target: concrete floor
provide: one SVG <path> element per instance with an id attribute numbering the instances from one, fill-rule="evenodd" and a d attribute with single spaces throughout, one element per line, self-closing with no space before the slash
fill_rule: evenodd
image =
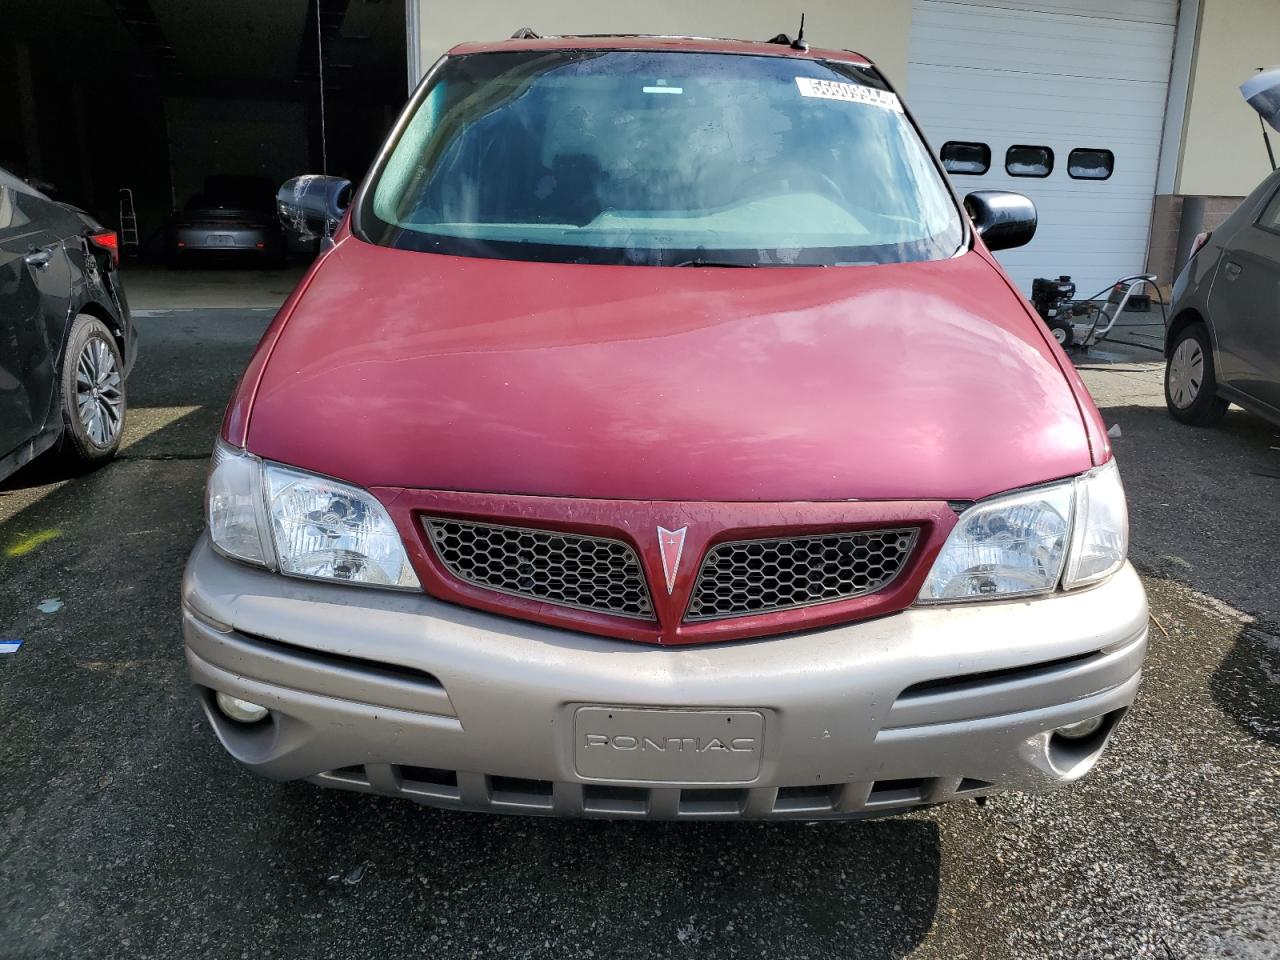
<path id="1" fill-rule="evenodd" d="M 121 273 L 131 310 L 145 315 L 154 310 L 164 311 L 214 308 L 255 309 L 276 308 L 295 287 L 307 268 L 304 263 L 275 268 L 208 266 L 193 265 L 173 268 L 124 262 Z"/>
<path id="2" fill-rule="evenodd" d="M 841 824 L 678 824 L 567 822 L 477 816 L 257 779 L 221 753 L 185 683 L 178 618 L 178 586 L 185 554 L 199 532 L 207 457 L 228 393 L 271 311 L 187 309 L 140 317 L 143 353 L 132 381 L 127 442 L 118 461 L 89 476 L 69 477 L 38 463 L 0 486 L 0 636 L 26 640 L 19 654 L 0 656 L 0 956 L 22 958 L 511 956 L 515 957 L 1128 958 L 1280 958 L 1280 600 L 1276 430 L 1236 410 L 1214 431 L 1179 427 L 1163 412 L 1158 362 L 1110 353 L 1081 367 L 1109 422 L 1122 428 L 1116 449 L 1132 502 L 1133 558 L 1147 582 L 1155 622 L 1145 686 L 1095 775 L 1071 789 L 1045 797 L 1001 796 L 984 806 L 955 804 L 889 820 Z"/>

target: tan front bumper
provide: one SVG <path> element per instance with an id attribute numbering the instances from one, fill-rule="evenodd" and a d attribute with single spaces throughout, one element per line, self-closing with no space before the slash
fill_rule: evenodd
<path id="1" fill-rule="evenodd" d="M 786 637 L 699 647 L 660 648 L 578 634 L 453 606 L 422 595 L 313 583 L 256 570 L 219 557 L 202 537 L 189 561 L 182 594 L 189 669 L 218 737 L 233 756 L 264 775 L 396 795 L 456 808 L 567 815 L 685 817 L 857 816 L 1002 789 L 1042 791 L 1080 777 L 1093 766 L 1118 718 L 1135 697 L 1146 645 L 1147 603 L 1140 580 L 1129 566 L 1097 588 L 1032 601 L 914 609 L 881 619 Z M 733 709 L 764 716 L 758 775 L 743 782 L 604 780 L 581 776 L 576 762 L 574 713 L 584 705 Z M 271 720 L 249 728 L 229 721 L 212 706 L 212 691 L 222 691 L 272 708 Z M 1070 743 L 1050 735 L 1059 725 L 1106 714 L 1103 731 L 1091 740 Z"/>

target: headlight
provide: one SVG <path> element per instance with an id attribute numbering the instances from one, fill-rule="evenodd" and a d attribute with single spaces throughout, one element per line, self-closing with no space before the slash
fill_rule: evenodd
<path id="1" fill-rule="evenodd" d="M 265 461 L 218 443 L 208 484 L 209 527 L 214 546 L 227 555 L 292 575 L 390 587 L 419 588 L 419 584 L 394 525 L 379 501 L 362 489 Z"/>
<path id="2" fill-rule="evenodd" d="M 920 594 L 919 601 L 932 603 L 1020 596 L 1052 591 L 1060 579 L 1070 532 L 1073 492 L 1071 481 L 986 501 L 969 508 L 961 515 L 943 547 Z"/>
<path id="3" fill-rule="evenodd" d="M 1113 459 L 1103 466 L 1087 473 L 1075 481 L 1076 496 L 1075 519 L 1068 562 L 1063 578 L 1063 588 L 1072 589 L 1101 581 L 1121 568 L 1127 555 L 1129 532 L 1126 500 L 1119 472 Z"/>
<path id="4" fill-rule="evenodd" d="M 1068 590 L 1102 580 L 1122 567 L 1128 550 L 1127 508 L 1114 460 L 1075 479 L 995 498 L 973 505 L 961 515 L 938 556 L 917 600 L 921 603 L 943 603 L 1028 596 L 1053 592 L 1059 585 Z"/>
<path id="5" fill-rule="evenodd" d="M 269 539 L 261 481 L 261 460 L 238 451 L 219 441 L 215 446 L 206 490 L 207 520 L 212 541 L 219 550 L 231 557 L 263 566 L 274 566 L 274 558 Z"/>

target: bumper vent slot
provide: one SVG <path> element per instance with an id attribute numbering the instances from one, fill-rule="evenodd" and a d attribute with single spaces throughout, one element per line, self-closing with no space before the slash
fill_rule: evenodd
<path id="1" fill-rule="evenodd" d="M 549 781 L 499 776 L 490 776 L 489 781 L 491 800 L 494 804 L 551 809 L 553 805 L 553 784 Z"/>
<path id="2" fill-rule="evenodd" d="M 925 697 L 951 695 L 976 691 L 989 685 L 1031 680 L 1047 680 L 1059 673 L 1103 658 L 1104 654 L 1094 651 L 1029 665 L 933 679 L 916 683 L 906 688 L 898 698 L 896 703 L 911 702 Z"/>
<path id="3" fill-rule="evenodd" d="M 461 581 L 510 595 L 548 603 L 637 619 L 654 620 L 654 613 L 641 565 L 633 548 L 623 541 L 561 532 L 441 518 L 426 518 L 423 522 L 438 557 L 449 573 Z"/>
<path id="4" fill-rule="evenodd" d="M 356 670 L 376 678 L 415 683 L 428 688 L 442 692 L 444 688 L 435 676 L 426 671 L 391 663 L 371 660 L 346 654 L 333 653 L 312 648 L 305 648 L 257 634 L 238 633 L 234 634 L 241 642 L 281 653 L 314 666 Z"/>
<path id="5" fill-rule="evenodd" d="M 405 795 L 429 797 L 439 800 L 458 800 L 460 796 L 456 771 L 406 765 L 400 765 L 398 769 L 400 780 L 400 789 Z"/>
<path id="6" fill-rule="evenodd" d="M 924 778 L 912 778 L 875 781 L 867 801 L 868 805 L 887 804 L 913 804 L 923 801 L 925 788 L 928 781 Z"/>
<path id="7" fill-rule="evenodd" d="M 353 765 L 330 771 L 320 775 L 323 779 L 339 781 L 345 783 L 366 787 L 370 785 L 364 766 L 360 765 Z"/>
<path id="8" fill-rule="evenodd" d="M 821 812 L 832 810 L 842 785 L 803 785 L 801 786 L 785 786 L 778 789 L 774 810 L 780 812 L 800 812 L 804 811 Z"/>
<path id="9" fill-rule="evenodd" d="M 916 527 L 788 538 L 729 542 L 714 546 L 704 559 L 686 617 L 691 622 L 774 612 L 864 596 L 886 588 L 904 568 L 919 537 Z"/>
<path id="10" fill-rule="evenodd" d="M 647 812 L 649 792 L 645 789 L 600 784 L 602 785 L 584 785 L 583 790 L 583 807 L 585 812 L 599 814 L 621 814 L 642 815 Z"/>
<path id="11" fill-rule="evenodd" d="M 742 789 L 706 788 L 691 788 L 681 790 L 678 809 L 680 814 L 702 815 L 740 815 L 747 798 L 747 791 Z"/>

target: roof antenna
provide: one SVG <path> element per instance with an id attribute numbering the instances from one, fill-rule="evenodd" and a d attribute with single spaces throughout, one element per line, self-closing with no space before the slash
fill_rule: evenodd
<path id="1" fill-rule="evenodd" d="M 323 38 L 321 28 L 321 0 L 315 0 L 317 48 L 317 62 L 318 72 L 320 133 L 322 160 L 322 174 L 327 175 L 328 171 L 327 162 L 327 141 L 323 51 Z"/>
<path id="2" fill-rule="evenodd" d="M 805 16 L 802 11 L 799 31 L 795 39 L 790 45 L 793 50 L 806 51 L 810 48 L 804 37 L 804 24 Z"/>

